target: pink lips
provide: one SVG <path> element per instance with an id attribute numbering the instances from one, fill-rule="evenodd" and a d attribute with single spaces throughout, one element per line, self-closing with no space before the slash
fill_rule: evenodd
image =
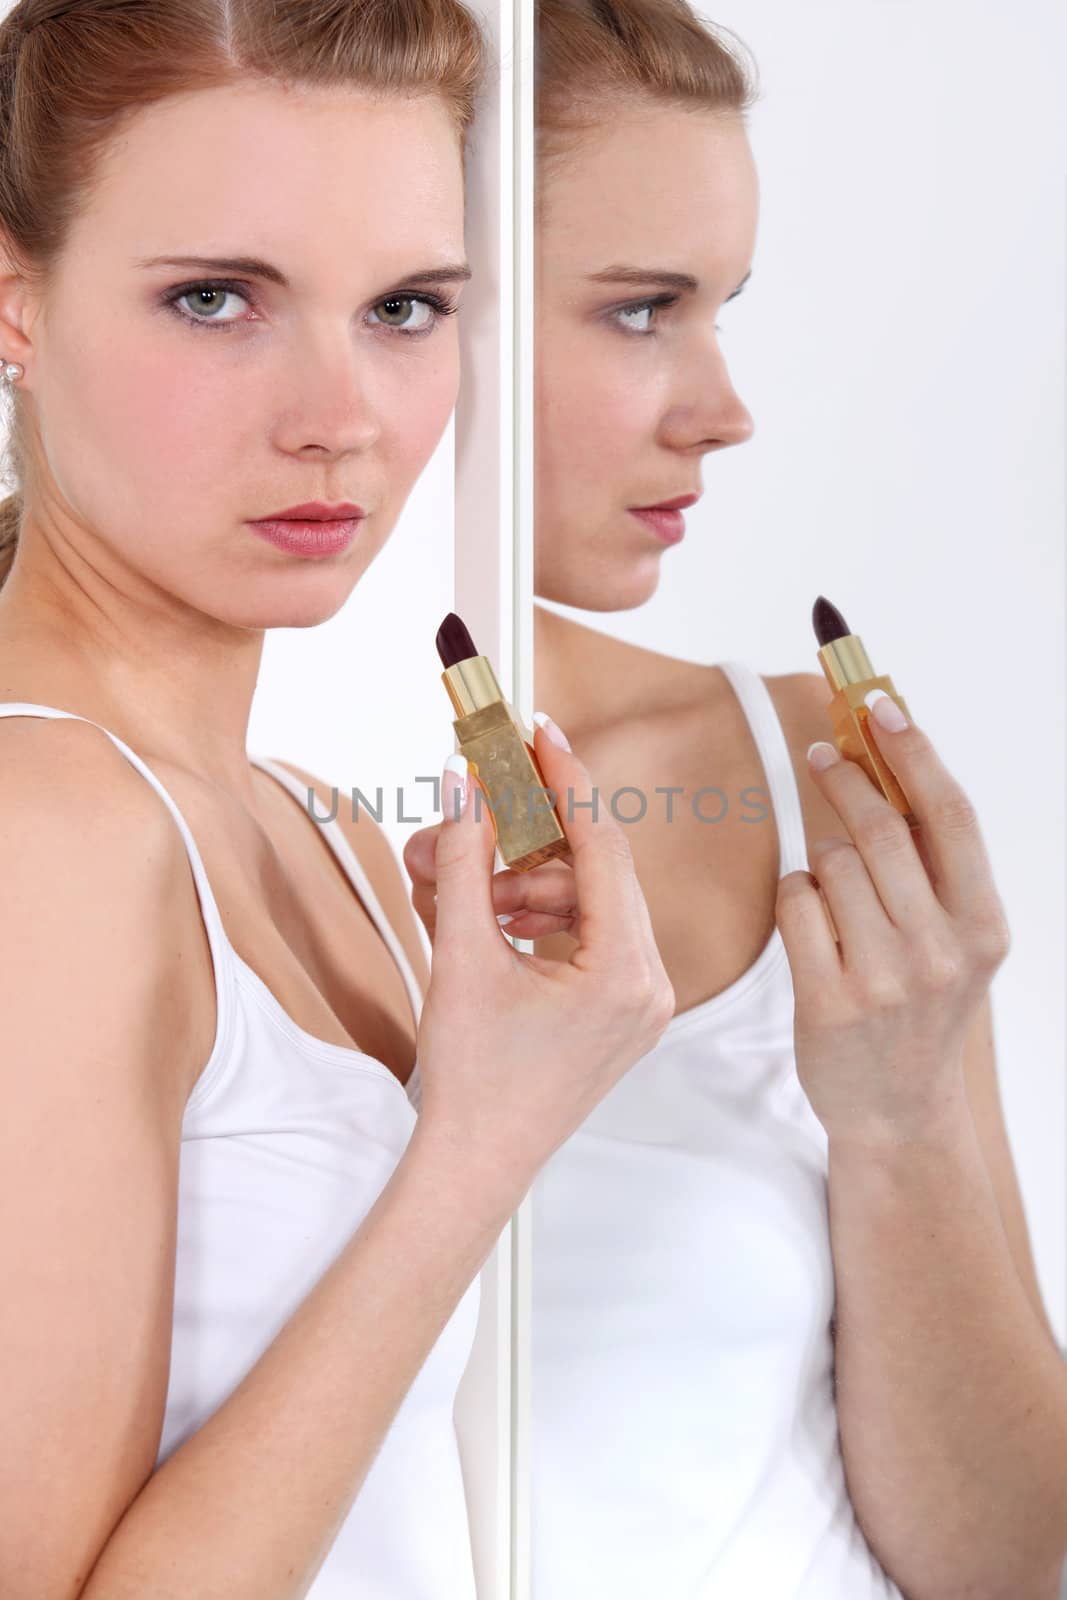
<path id="1" fill-rule="evenodd" d="M 248 524 L 256 533 L 278 547 L 294 554 L 306 556 L 324 556 L 338 553 L 346 548 L 354 538 L 361 518 L 336 521 L 259 521 Z"/>
<path id="2" fill-rule="evenodd" d="M 270 513 L 260 520 L 341 520 L 361 517 L 365 514 L 362 507 L 353 503 L 345 502 L 333 504 L 321 502 L 310 502 L 296 505 Z"/>
<path id="3" fill-rule="evenodd" d="M 671 545 L 677 543 L 684 537 L 685 529 L 684 519 L 680 511 L 644 510 L 632 510 L 632 513 L 646 524 L 664 544 Z"/>
<path id="4" fill-rule="evenodd" d="M 698 493 L 690 493 L 649 507 L 629 508 L 632 513 L 643 521 L 665 545 L 672 545 L 684 538 L 685 526 L 682 510 L 694 504 L 700 497 Z"/>
<path id="5" fill-rule="evenodd" d="M 362 508 L 347 502 L 336 505 L 315 502 L 300 504 L 266 518 L 250 521 L 249 526 L 262 537 L 289 553 L 305 556 L 325 556 L 339 553 L 350 544 L 364 515 Z"/>

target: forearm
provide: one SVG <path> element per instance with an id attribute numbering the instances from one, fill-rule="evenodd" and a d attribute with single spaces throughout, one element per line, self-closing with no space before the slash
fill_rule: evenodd
<path id="1" fill-rule="evenodd" d="M 836 1284 L 836 1383 L 840 1434 L 850 1493 L 872 1549 L 911 1600 L 1057 1600 L 1059 1567 L 1067 1547 L 1067 1369 L 1034 1311 L 1015 1270 L 973 1124 L 964 1108 L 948 1127 L 922 1143 L 829 1143 L 829 1209 Z"/>
<path id="2" fill-rule="evenodd" d="M 295 1600 L 306 1593 L 352 1504 L 402 1400 L 456 1306 L 492 1248 L 514 1206 L 497 1184 L 490 1191 L 472 1174 L 458 1173 L 447 1152 L 422 1143 L 418 1125 L 401 1163 L 354 1236 L 230 1397 L 151 1477 L 113 1532 L 80 1596 L 86 1600 L 189 1600 Z"/>

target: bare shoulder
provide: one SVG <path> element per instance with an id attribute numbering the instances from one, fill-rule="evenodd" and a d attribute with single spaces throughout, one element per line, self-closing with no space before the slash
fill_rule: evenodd
<path id="1" fill-rule="evenodd" d="M 796 767 L 806 771 L 806 751 L 812 740 L 829 737 L 830 727 L 827 712 L 831 694 L 824 678 L 818 673 L 792 673 L 775 675 L 759 675 L 770 697 Z M 661 677 L 663 702 L 699 710 L 706 718 L 709 708 L 722 721 L 729 712 L 735 713 L 737 730 L 747 734 L 747 722 L 734 688 L 721 665 L 674 662 L 677 672 L 664 671 Z M 707 718 L 709 729 L 714 727 L 713 721 Z"/>
<path id="2" fill-rule="evenodd" d="M 5 1445 L 20 1472 L 8 1478 L 0 1551 L 0 1570 L 20 1574 L 22 1594 L 69 1593 L 71 1574 L 91 1568 L 114 1525 L 152 1472 L 164 1414 L 171 1331 L 183 1083 L 170 1066 L 180 1046 L 181 1018 L 169 1015 L 175 949 L 162 919 L 182 868 L 188 874 L 183 842 L 163 801 L 98 727 L 69 719 L 0 718 L 0 1009 L 5 1037 L 0 1059 L 0 1206 L 20 1224 L 0 1231 L 0 1273 L 5 1289 L 0 1335 L 6 1354 Z M 61 1428 L 40 1426 L 48 1417 L 64 1419 Z"/>
<path id="3" fill-rule="evenodd" d="M 802 672 L 782 675 L 765 681 L 769 684 L 774 683 L 804 711 L 818 717 L 825 732 L 827 711 L 833 696 L 825 677 L 820 672 Z"/>
<path id="4" fill-rule="evenodd" d="M 98 726 L 82 719 L 29 717 L 0 718 L 0 801 L 8 846 L 14 834 L 35 846 L 53 842 L 61 849 L 68 838 L 75 845 L 82 830 L 91 830 L 94 844 L 116 843 L 115 858 L 180 861 L 185 854 L 183 841 L 165 801 Z M 42 823 L 52 824 L 46 841 Z M 82 851 L 89 865 L 87 844 Z"/>
<path id="5" fill-rule="evenodd" d="M 829 685 L 821 674 L 804 672 L 767 677 L 764 681 L 771 696 L 791 748 L 803 744 L 802 756 L 806 757 L 807 746 L 816 739 L 828 739 L 832 733 L 828 710 L 832 697 Z"/>
<path id="6" fill-rule="evenodd" d="M 30 1029 L 34 1015 L 47 1015 L 50 993 L 62 985 L 64 1017 L 99 1020 L 110 1014 L 114 1028 L 140 1034 L 139 1045 L 144 1061 L 152 1063 L 151 1088 L 174 1105 L 183 1105 L 197 1046 L 183 1022 L 187 989 L 190 911 L 195 905 L 195 891 L 182 836 L 165 801 L 96 725 L 71 718 L 0 718 L 0 873 L 6 888 L 0 918 L 4 970 L 23 972 L 22 1025 Z"/>
<path id="7" fill-rule="evenodd" d="M 739 704 L 736 693 L 722 664 L 695 662 L 627 645 L 622 649 L 634 652 L 634 670 L 644 676 L 659 710 L 674 705 L 707 711 L 708 706 Z M 795 733 L 800 724 L 814 720 L 825 734 L 826 712 L 831 696 L 824 678 L 819 673 L 793 673 L 759 676 L 770 694 L 776 710 L 789 724 L 788 732 Z"/>
<path id="8" fill-rule="evenodd" d="M 351 806 L 337 805 L 337 820 L 348 843 L 367 874 L 384 912 L 402 945 L 424 993 L 429 981 L 429 972 L 410 898 L 409 886 L 387 833 L 362 807 L 354 817 Z M 313 791 L 324 813 L 328 814 L 333 808 L 333 786 L 290 761 L 275 758 L 276 764 L 284 768 Z"/>

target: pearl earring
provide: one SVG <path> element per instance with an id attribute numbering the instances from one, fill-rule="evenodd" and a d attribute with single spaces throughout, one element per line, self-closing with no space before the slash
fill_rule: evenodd
<path id="1" fill-rule="evenodd" d="M 13 383 L 19 379 L 24 373 L 24 367 L 20 364 L 16 362 L 6 362 L 3 368 L 3 377 L 6 382 Z"/>

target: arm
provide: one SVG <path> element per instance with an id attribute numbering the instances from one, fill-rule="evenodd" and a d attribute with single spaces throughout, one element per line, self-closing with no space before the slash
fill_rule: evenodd
<path id="1" fill-rule="evenodd" d="M 0 778 L 0 1010 L 3 1020 L 0 1204 L 20 1225 L 0 1231 L 0 1359 L 3 1371 L 0 1590 L 7 1600 L 217 1600 L 295 1600 L 307 1592 L 405 1394 L 514 1207 L 512 1190 L 453 1160 L 418 1126 L 399 1166 L 352 1239 L 226 1402 L 154 1472 L 166 1397 L 172 1316 L 181 1117 L 195 1067 L 183 1023 L 189 982 L 162 909 L 195 892 L 181 838 L 160 798 L 98 732 L 87 724 L 26 722 L 6 727 Z M 62 789 L 49 758 L 63 739 Z"/>
<path id="2" fill-rule="evenodd" d="M 837 1290 L 836 1331 L 837 1403 L 844 1461 L 853 1502 L 873 1548 L 912 1600 L 953 1600 L 971 1595 L 989 1600 L 1056 1600 L 1067 1541 L 1067 1373 L 1041 1304 L 1005 1138 L 991 1124 L 986 1100 L 985 1137 L 993 1146 L 1001 1200 L 973 1114 L 929 1142 L 880 1147 L 829 1146 L 829 1211 Z M 967 1045 L 972 1075 L 992 1070 L 984 1018 Z"/>
<path id="3" fill-rule="evenodd" d="M 868 1144 L 829 1141 L 829 1211 L 837 1290 L 836 1333 L 837 1405 L 849 1489 L 869 1542 L 911 1599 L 1056 1600 L 1067 1535 L 1067 1374 L 1042 1303 L 998 1095 L 990 1002 L 988 994 L 966 1038 L 962 1065 L 966 1089 L 965 1112 L 924 1142 Z M 826 735 L 826 685 L 820 676 L 800 675 L 802 746 Z M 829 803 L 817 797 L 813 830 L 817 837 L 842 833 L 841 819 Z"/>
<path id="4" fill-rule="evenodd" d="M 966 1042 L 963 1065 L 971 1114 L 1015 1268 L 1039 1319 L 1055 1347 L 1055 1337 L 1041 1296 L 1019 1187 L 1004 1120 L 997 1075 L 991 999 L 987 995 Z M 831 696 L 824 678 L 818 674 L 796 674 L 791 681 L 790 723 L 797 731 L 791 739 L 798 782 L 803 788 L 809 835 L 816 838 L 842 833 L 841 817 L 811 781 L 804 753 L 812 741 L 827 738 L 826 708 Z"/>
<path id="5" fill-rule="evenodd" d="M 81 1596 L 88 1600 L 182 1600 L 301 1600 L 323 1562 L 403 1399 L 460 1299 L 484 1262 L 514 1206 L 490 1207 L 473 1179 L 466 1191 L 448 1150 L 425 1142 L 420 1123 L 400 1164 L 351 1241 L 232 1395 L 149 1479 L 111 1536 Z"/>

